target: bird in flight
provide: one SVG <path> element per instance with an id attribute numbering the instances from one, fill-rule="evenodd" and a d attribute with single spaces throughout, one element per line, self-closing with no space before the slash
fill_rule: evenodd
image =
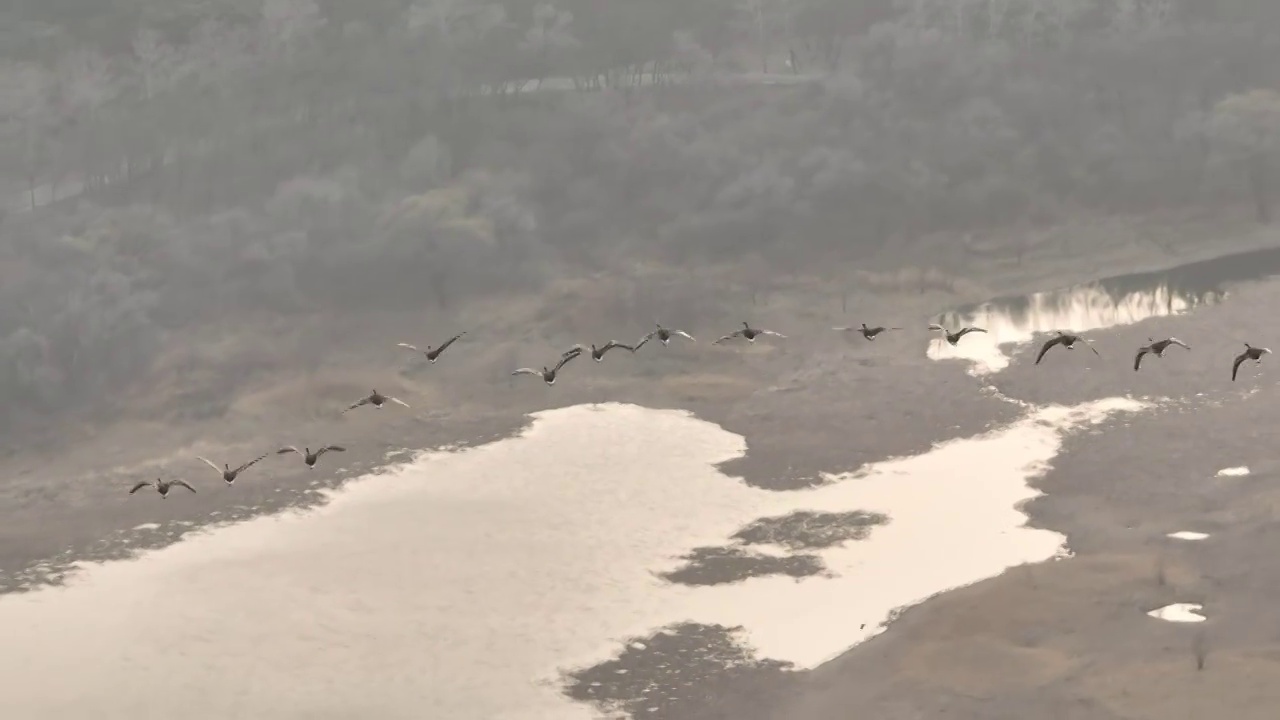
<path id="1" fill-rule="evenodd" d="M 833 330 L 845 332 L 850 331 L 858 331 L 865 339 L 873 341 L 881 334 L 887 331 L 898 330 L 902 330 L 902 328 L 896 327 L 869 327 L 863 322 L 860 327 L 833 327 Z"/>
<path id="2" fill-rule="evenodd" d="M 638 346 L 632 346 L 623 344 L 610 340 L 603 346 L 599 348 L 592 343 L 589 348 L 591 358 L 596 362 L 601 362 L 605 354 L 610 350 L 614 348 L 620 348 L 628 350 L 634 353 Z M 562 358 L 571 355 L 576 355 L 588 349 L 586 346 L 579 344 L 562 354 Z"/>
<path id="3" fill-rule="evenodd" d="M 132 495 L 142 488 L 150 486 L 156 489 L 162 499 L 167 499 L 167 495 L 173 486 L 181 486 L 195 493 L 195 489 L 190 485 L 181 479 L 177 479 L 170 481 L 166 481 L 160 478 L 153 482 L 151 481 L 143 481 L 139 482 L 132 487 L 128 493 Z"/>
<path id="4" fill-rule="evenodd" d="M 1041 360 L 1050 349 L 1055 346 L 1060 345 L 1069 350 L 1073 350 L 1076 342 L 1084 342 L 1096 355 L 1100 355 L 1095 348 L 1093 348 L 1090 341 L 1078 335 L 1064 333 L 1061 331 L 1057 331 L 1057 336 L 1049 340 L 1043 344 L 1035 360 L 1035 364 L 1040 364 Z"/>
<path id="5" fill-rule="evenodd" d="M 521 375 L 536 375 L 541 376 L 545 383 L 549 386 L 554 385 L 559 371 L 567 363 L 582 354 L 582 350 L 576 348 L 562 354 L 561 358 L 554 368 L 548 369 L 545 365 L 540 371 L 532 368 L 521 368 L 511 373 L 512 376 Z"/>
<path id="6" fill-rule="evenodd" d="M 465 331 L 457 334 L 442 343 L 439 347 L 433 348 L 429 345 L 424 351 L 415 346 L 407 343 L 398 343 L 398 346 L 417 352 L 423 353 L 430 363 L 434 364 L 442 353 L 451 345 L 467 333 Z"/>
<path id="7" fill-rule="evenodd" d="M 1250 359 L 1254 360 L 1256 364 L 1260 364 L 1263 355 L 1272 353 L 1271 349 L 1260 347 L 1255 347 L 1245 342 L 1246 350 L 1234 359 L 1232 371 L 1232 381 L 1236 380 L 1239 367 L 1245 360 Z"/>
<path id="8" fill-rule="evenodd" d="M 344 413 L 365 405 L 371 404 L 376 408 L 381 409 L 385 404 L 389 402 L 401 405 L 407 408 L 411 407 L 403 401 L 393 397 L 382 395 L 375 388 L 371 394 L 350 405 L 347 409 L 343 411 Z"/>
<path id="9" fill-rule="evenodd" d="M 655 322 L 656 329 L 647 334 L 636 344 L 635 349 L 637 350 L 649 341 L 655 337 L 666 347 L 669 343 L 670 339 L 675 336 L 680 336 L 690 340 L 696 342 L 695 338 L 686 332 L 679 330 L 670 330 Z"/>
<path id="10" fill-rule="evenodd" d="M 265 453 L 257 457 L 244 463 L 233 469 L 226 463 L 221 469 L 213 461 L 201 456 L 197 456 L 197 458 L 207 464 L 217 472 L 228 485 L 232 485 L 239 475 L 248 468 L 264 459 L 269 454 Z"/>
<path id="11" fill-rule="evenodd" d="M 1134 371 L 1138 371 L 1143 357 L 1149 353 L 1161 359 L 1165 351 L 1172 345 L 1180 346 L 1189 350 L 1189 346 L 1176 338 L 1171 337 L 1160 341 L 1155 341 L 1149 337 L 1149 344 L 1139 348 L 1134 360 Z"/>
<path id="12" fill-rule="evenodd" d="M 963 327 L 959 330 L 953 333 L 948 331 L 940 325 L 936 324 L 931 324 L 928 328 L 929 330 L 942 332 L 946 340 L 950 345 L 955 346 L 963 336 L 969 333 L 977 332 L 980 333 L 988 333 L 985 329 L 977 327 Z"/>
<path id="13" fill-rule="evenodd" d="M 746 321 L 742 322 L 743 328 L 721 337 L 712 343 L 719 344 L 734 338 L 741 337 L 745 338 L 749 343 L 753 343 L 757 337 L 765 335 L 774 336 L 781 338 L 786 338 L 786 336 L 773 331 L 753 328 Z"/>
<path id="14" fill-rule="evenodd" d="M 330 451 L 345 452 L 346 448 L 335 445 L 325 445 L 313 453 L 308 446 L 301 451 L 294 446 L 287 446 L 277 451 L 277 454 L 296 453 L 302 456 L 306 466 L 310 469 L 314 467 L 320 456 Z"/>

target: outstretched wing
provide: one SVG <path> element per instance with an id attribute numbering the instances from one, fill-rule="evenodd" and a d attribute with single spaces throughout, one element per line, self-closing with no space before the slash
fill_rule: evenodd
<path id="1" fill-rule="evenodd" d="M 1170 338 L 1166 341 L 1170 344 L 1177 345 L 1189 350 L 1190 348 L 1189 346 L 1176 338 Z"/>
<path id="2" fill-rule="evenodd" d="M 352 404 L 345 410 L 342 412 L 346 412 L 368 404 L 372 401 L 370 397 L 365 397 L 360 400 Z"/>
<path id="3" fill-rule="evenodd" d="M 692 341 L 696 342 L 695 338 L 689 334 L 683 331 L 677 330 L 673 331 L 670 331 L 672 335 L 678 335 L 688 339 Z"/>
<path id="4" fill-rule="evenodd" d="M 962 337 L 966 334 L 973 332 L 983 333 L 987 333 L 987 330 L 977 327 L 965 327 L 956 333 L 956 338 Z"/>
<path id="5" fill-rule="evenodd" d="M 1134 360 L 1134 365 L 1133 367 L 1134 371 L 1138 371 L 1143 357 L 1149 352 L 1150 352 L 1148 348 L 1141 348 L 1137 353 Z"/>
<path id="6" fill-rule="evenodd" d="M 316 456 L 317 458 L 322 455 L 326 452 L 330 451 L 345 452 L 346 450 L 344 447 L 335 445 L 329 445 L 322 447 L 316 451 Z"/>
<path id="7" fill-rule="evenodd" d="M 176 479 L 172 481 L 171 480 L 170 485 L 174 485 L 183 487 L 194 493 L 197 491 L 189 484 L 185 481 L 181 479 Z"/>
<path id="8" fill-rule="evenodd" d="M 154 483 L 150 481 L 141 481 L 136 484 L 129 490 L 129 494 L 133 494 L 141 488 L 150 486 L 154 486 Z"/>
<path id="9" fill-rule="evenodd" d="M 1233 364 L 1232 373 L 1232 381 L 1235 381 L 1237 376 L 1239 366 L 1248 358 L 1248 352 L 1245 352 L 1236 357 Z"/>
<path id="10" fill-rule="evenodd" d="M 297 448 L 293 446 L 287 446 L 278 450 L 276 454 L 283 454 L 291 452 L 301 455 L 304 453 Z"/>
<path id="11" fill-rule="evenodd" d="M 856 330 L 860 330 L 862 328 L 857 328 L 850 326 L 844 327 L 832 327 L 832 330 L 844 332 Z"/>
<path id="12" fill-rule="evenodd" d="M 728 340 L 741 336 L 743 333 L 742 329 L 721 337 L 713 342 L 713 344 L 719 344 Z"/>
<path id="13" fill-rule="evenodd" d="M 656 331 L 647 334 L 640 339 L 636 344 L 633 351 L 641 348 L 652 339 L 656 333 Z"/>
<path id="14" fill-rule="evenodd" d="M 397 343 L 398 347 L 409 349 L 415 352 L 423 352 L 419 348 L 413 345 L 406 343 Z"/>
<path id="15" fill-rule="evenodd" d="M 197 456 L 197 460 L 198 459 L 204 462 L 212 468 L 220 475 L 222 475 L 224 471 L 223 468 L 218 467 L 218 465 L 210 460 L 206 458 L 201 456 Z"/>
<path id="16" fill-rule="evenodd" d="M 410 405 L 403 401 L 397 398 L 388 396 L 387 399 L 389 401 L 400 405 L 407 408 L 410 408 Z"/>
<path id="17" fill-rule="evenodd" d="M 1092 344 L 1091 342 L 1086 340 L 1085 343 L 1093 352 L 1096 355 L 1100 357 L 1100 354 Z"/>
<path id="18" fill-rule="evenodd" d="M 511 373 L 512 376 L 521 375 L 539 375 L 543 374 L 539 371 L 531 368 L 521 368 Z"/>
<path id="19" fill-rule="evenodd" d="M 759 334 L 774 336 L 785 339 L 787 336 L 780 333 L 768 330 L 761 330 Z"/>
<path id="20" fill-rule="evenodd" d="M 581 344 L 576 344 L 568 350 L 562 353 L 560 357 L 565 358 L 571 356 L 575 356 L 583 352 L 586 348 Z"/>
<path id="21" fill-rule="evenodd" d="M 442 352 L 466 333 L 465 330 L 455 335 L 444 342 L 436 349 L 436 353 L 438 354 Z"/>
<path id="22" fill-rule="evenodd" d="M 233 472 L 238 474 L 267 457 L 269 453 L 265 453 L 257 457 L 244 463 L 235 469 Z"/>
<path id="23" fill-rule="evenodd" d="M 1061 335 L 1044 343 L 1035 360 L 1035 364 L 1039 364 L 1049 349 L 1064 342 L 1065 336 L 1061 336 Z"/>
<path id="24" fill-rule="evenodd" d="M 580 355 L 582 353 L 580 352 L 564 355 L 558 362 L 553 371 L 558 371 L 566 364 Z"/>

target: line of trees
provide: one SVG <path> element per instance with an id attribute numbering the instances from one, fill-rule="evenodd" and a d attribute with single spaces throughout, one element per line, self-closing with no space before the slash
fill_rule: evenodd
<path id="1" fill-rule="evenodd" d="M 715 262 L 750 254 L 769 263 L 799 265 L 853 249 L 868 254 L 900 238 L 941 230 L 974 231 L 1016 223 L 1048 223 L 1074 214 L 1252 203 L 1262 221 L 1270 221 L 1280 110 L 1272 69 L 1280 63 L 1280 3 L 1256 0 L 481 0 L 22 0 L 0 11 L 0 157 L 17 194 L 50 187 L 67 200 L 33 213 L 11 213 L 0 231 L 0 383 L 12 413 L 66 408 L 146 374 L 167 333 L 236 312 L 300 313 L 324 307 L 455 306 L 473 293 L 533 287 L 560 273 L 626 267 L 639 257 L 670 263 Z M 775 84 L 779 72 L 804 82 Z"/>

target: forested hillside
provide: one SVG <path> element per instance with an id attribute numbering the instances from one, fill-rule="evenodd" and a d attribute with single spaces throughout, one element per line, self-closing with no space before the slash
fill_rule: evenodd
<path id="1" fill-rule="evenodd" d="M 710 266 L 747 259 L 795 268 L 852 253 L 868 257 L 904 237 L 1050 224 L 1083 213 L 1136 213 L 1198 205 L 1209 212 L 1246 204 L 1263 223 L 1271 218 L 1274 154 L 1280 138 L 1280 4 L 1270 0 L 351 0 L 17 0 L 0 12 L 0 177 L 11 198 L 0 234 L 0 378 L 6 423 L 74 408 L 147 375 L 170 334 L 256 313 L 290 317 L 337 307 L 351 313 L 422 307 L 450 308 L 589 272 L 629 273 L 638 264 Z"/>

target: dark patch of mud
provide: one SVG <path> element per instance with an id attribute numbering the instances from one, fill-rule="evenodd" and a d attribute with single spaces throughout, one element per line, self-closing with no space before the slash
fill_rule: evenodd
<path id="1" fill-rule="evenodd" d="M 676 569 L 659 575 L 665 580 L 672 583 L 693 586 L 705 586 L 727 584 L 753 578 L 777 575 L 786 575 L 797 579 L 822 574 L 826 569 L 825 563 L 818 556 L 810 554 L 795 554 L 787 556 L 770 556 L 738 546 L 719 547 L 699 547 L 681 558 L 685 563 Z"/>
<path id="2" fill-rule="evenodd" d="M 865 539 L 873 527 L 887 523 L 890 519 L 884 514 L 858 510 L 838 513 L 806 511 L 797 511 L 787 515 L 758 519 L 733 535 L 733 539 L 747 545 L 774 544 L 796 551 L 810 549 L 824 549 L 836 546 L 848 541 Z"/>
<path id="3" fill-rule="evenodd" d="M 624 650 L 613 659 L 588 668 L 565 674 L 563 694 L 576 701 L 587 703 L 607 714 L 658 720 L 705 720 L 746 717 L 758 708 L 773 706 L 794 687 L 797 676 L 790 663 L 760 658 L 741 640 L 742 627 L 685 623 L 665 627 L 647 637 L 627 639 Z"/>

